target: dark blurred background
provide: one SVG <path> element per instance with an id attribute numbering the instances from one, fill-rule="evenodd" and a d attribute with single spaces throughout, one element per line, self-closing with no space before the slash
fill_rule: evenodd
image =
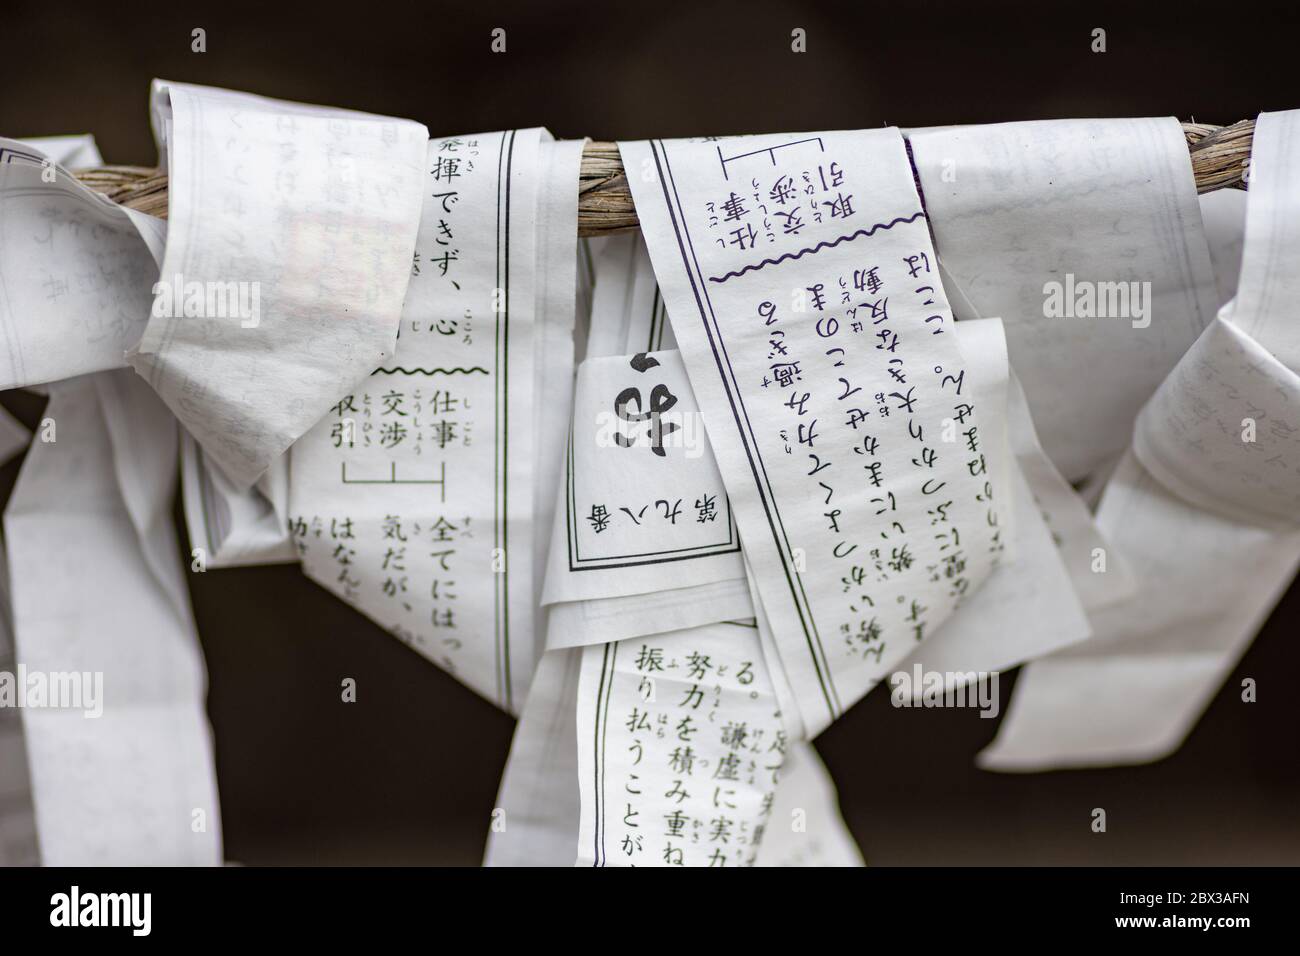
<path id="1" fill-rule="evenodd" d="M 161 77 L 419 119 L 435 136 L 544 124 L 558 137 L 626 138 L 1098 116 L 1169 115 L 1219 124 L 1300 105 L 1295 2 L 1285 3 L 866 3 L 545 3 L 297 4 L 152 4 L 6 1 L 0 13 L 0 56 L 8 69 L 0 91 L 0 133 L 16 137 L 93 131 L 109 163 L 155 164 L 146 106 L 149 80 Z M 227 858 L 249 864 L 342 863 L 478 863 L 514 722 L 289 566 L 191 574 L 191 588 L 207 662 Z M 1172 758 L 1148 767 L 1010 777 L 980 772 L 971 760 L 996 729 L 973 710 L 894 710 L 881 693 L 869 697 L 816 741 L 838 785 L 845 816 L 871 864 L 1299 864 L 1300 758 L 1293 681 L 1300 670 L 1300 588 L 1292 587 L 1185 746 Z M 10 391 L 0 401 L 33 426 L 39 419 L 40 399 Z M 341 706 L 337 689 L 343 675 L 358 679 L 359 704 Z M 1242 704 L 1237 690 L 1244 675 L 1259 681 L 1259 702 Z M 507 54 L 489 53 L 490 30 L 507 30 Z M 1089 829 L 1092 807 L 1107 808 L 1108 833 Z M 807 54 L 789 52 L 794 27 L 807 31 Z M 207 53 L 191 53 L 191 30 L 207 30 Z M 19 464 L 0 470 L 0 490 L 7 499 Z M 1091 32 L 1107 30 L 1107 53 L 1091 53 Z M 1000 686 L 1005 707 L 1014 681 L 1005 674 Z"/>

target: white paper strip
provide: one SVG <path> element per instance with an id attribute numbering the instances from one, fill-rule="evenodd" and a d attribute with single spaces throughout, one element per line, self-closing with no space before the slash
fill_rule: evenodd
<path id="1" fill-rule="evenodd" d="M 562 344 L 572 325 L 576 251 L 577 143 L 554 147 L 560 153 L 543 155 L 541 129 L 436 139 L 428 143 L 428 178 L 414 274 L 404 307 L 397 357 L 338 403 L 292 451 L 289 509 L 305 572 L 484 696 L 513 713 L 521 706 L 535 667 L 537 594 L 533 568 L 541 493 L 551 496 L 563 455 L 559 439 L 570 404 L 571 358 Z M 543 359 L 555 367 L 543 373 L 536 367 Z"/>
<path id="2" fill-rule="evenodd" d="M 744 578 L 736 523 L 679 352 L 667 351 L 624 356 L 587 358 L 578 372 L 574 416 L 563 477 L 564 502 L 556 511 L 544 600 L 546 604 L 632 595 Z"/>
<path id="3" fill-rule="evenodd" d="M 548 647 L 574 647 L 753 617 L 730 507 L 679 355 L 645 245 L 635 233 L 602 240 L 595 262 L 592 322 L 576 392 L 575 411 L 564 482 L 561 486 L 543 600 L 550 605 Z M 659 416 L 662 457 L 649 446 L 655 434 L 644 424 L 646 435 L 629 434 L 627 416 L 645 415 L 650 401 L 673 404 Z M 592 512 L 576 504 L 586 491 L 603 487 L 625 494 L 641 491 L 644 502 L 630 506 L 591 502 Z M 733 544 L 700 548 L 701 534 L 717 526 L 720 516 L 730 526 Z M 626 544 L 623 560 L 580 561 L 584 537 L 588 553 L 595 544 L 611 555 L 614 538 Z M 628 383 L 628 374 L 640 379 L 652 377 L 654 382 Z M 697 547 L 681 547 L 693 532 Z M 631 444 L 615 444 L 613 430 Z"/>
<path id="4" fill-rule="evenodd" d="M 574 861 L 581 815 L 577 764 L 576 709 L 581 651 L 563 650 L 544 654 L 520 718 L 492 820 L 484 862 L 486 866 L 571 866 Z M 862 860 L 852 836 L 839 813 L 835 788 L 828 772 L 810 744 L 792 742 L 778 782 L 768 824 L 756 855 L 755 866 L 862 866 Z"/>
<path id="5" fill-rule="evenodd" d="M 170 518 L 175 481 L 176 426 L 166 408 L 132 372 L 118 371 L 52 385 L 46 416 L 56 424 L 55 441 L 35 439 L 5 513 L 6 542 L 11 566 L 17 661 L 31 675 L 65 675 L 82 689 L 80 709 L 25 706 L 23 713 L 42 861 L 49 865 L 215 864 L 221 861 L 220 823 L 209 730 L 204 710 L 205 676 Z"/>
<path id="6" fill-rule="evenodd" d="M 1300 253 L 1300 151 L 1300 110 L 1261 113 L 1256 122 L 1249 168 L 1249 187 L 1243 255 L 1235 305 L 1231 314 L 1232 322 L 1289 369 L 1300 374 L 1300 325 L 1295 304 L 1300 293 L 1300 270 L 1296 269 Z"/>
<path id="7" fill-rule="evenodd" d="M 1225 188 L 1200 195 L 1199 200 L 1209 253 L 1213 264 L 1218 295 L 1216 302 L 1220 307 L 1235 297 L 1243 253 L 1247 197 L 1245 191 Z"/>
<path id="8" fill-rule="evenodd" d="M 289 533 L 287 511 L 288 483 L 288 455 L 274 461 L 253 487 L 243 491 L 238 490 L 206 456 L 201 445 L 186 433 L 181 440 L 181 482 L 184 510 L 191 546 L 200 552 L 192 556 L 195 561 L 201 561 L 205 569 L 281 563 L 298 563 L 298 552 Z"/>
<path id="9" fill-rule="evenodd" d="M 862 855 L 840 813 L 836 789 L 828 771 L 810 743 L 800 741 L 792 744 L 777 787 L 771 813 L 755 863 L 759 867 L 860 867 L 865 865 Z"/>
<path id="10" fill-rule="evenodd" d="M 583 648 L 577 714 L 578 768 L 581 808 L 577 864 L 583 866 L 746 866 L 755 863 L 789 741 L 755 627 L 721 624 L 658 637 Z"/>
<path id="11" fill-rule="evenodd" d="M 1001 546 L 983 447 L 980 410 L 971 405 L 965 370 L 903 142 L 897 129 L 620 144 L 629 179 L 650 254 L 759 587 L 806 729 L 814 735 L 875 685 L 989 575 Z M 946 425 L 958 441 L 940 441 Z"/>
<path id="12" fill-rule="evenodd" d="M 612 356 L 669 350 L 676 348 L 664 301 L 659 291 L 647 249 L 639 233 L 614 235 L 603 240 L 594 262 L 595 284 L 592 308 L 593 320 L 587 347 L 587 356 Z"/>
<path id="13" fill-rule="evenodd" d="M 979 765 L 990 770 L 1022 771 L 1146 762 L 1164 757 L 1178 748 L 1295 573 L 1300 554 L 1300 534 L 1243 525 L 1193 507 L 1169 493 L 1129 455 L 1111 479 L 1098 516 L 1103 531 L 1138 572 L 1138 596 L 1091 615 L 1095 638 L 1060 653 L 1031 663 L 1017 678 L 1013 697 L 996 739 L 979 757 Z"/>
<path id="14" fill-rule="evenodd" d="M 484 866 L 571 866 L 575 860 L 580 813 L 576 727 L 579 671 L 582 658 L 582 650 L 556 650 L 543 653 L 515 732 L 489 832 Z"/>
<path id="15" fill-rule="evenodd" d="M 74 134 L 69 135 L 24 138 L 19 142 L 37 149 L 66 169 L 75 170 L 103 165 L 103 159 L 92 134 Z"/>
<path id="16" fill-rule="evenodd" d="M 135 344 L 145 327 L 157 267 L 131 213 L 90 190 L 37 149 L 12 140 L 0 139 L 0 273 L 6 280 L 0 284 L 0 352 L 0 389 L 50 382 L 80 374 L 124 366 L 124 351 Z"/>
<path id="17" fill-rule="evenodd" d="M 1215 286 L 1184 137 L 1176 119 L 1148 119 L 1040 121 L 911 131 L 909 139 L 940 257 L 982 315 L 1004 318 L 1011 362 L 1024 387 L 1047 453 L 1068 480 L 1078 480 L 1125 447 L 1134 415 L 1214 315 Z"/>
<path id="18" fill-rule="evenodd" d="M 1146 470 L 1166 488 L 1204 510 L 1222 513 L 1239 521 L 1269 527 L 1300 526 L 1300 378 L 1232 322 L 1219 317 L 1205 331 L 1140 414 L 1134 432 L 1133 453 Z M 1229 306 L 1224 315 L 1238 314 Z"/>
<path id="19" fill-rule="evenodd" d="M 1287 293 L 1300 252 L 1300 233 L 1275 217 L 1300 195 L 1300 137 L 1294 136 L 1300 114 L 1260 114 L 1253 163 L 1272 174 L 1251 180 L 1239 294 L 1182 360 L 1139 417 L 1134 445 L 1109 482 L 1098 513 L 1098 527 L 1124 557 L 1139 581 L 1136 597 L 1093 614 L 1094 639 L 1032 665 L 1020 677 L 1006 721 L 979 761 L 989 769 L 1026 770 L 1150 761 L 1175 751 L 1247 646 L 1300 564 L 1300 535 L 1286 506 L 1300 490 L 1294 451 L 1300 428 L 1300 378 L 1247 329 L 1264 336 L 1285 356 L 1297 321 L 1295 299 Z"/>
<path id="20" fill-rule="evenodd" d="M 1036 445 L 1026 409 L 1020 407 L 1007 414 L 1007 406 L 1024 404 L 1018 389 L 1009 390 L 1006 348 L 1000 319 L 959 321 L 955 332 L 968 366 L 974 404 L 989 413 L 984 434 L 987 461 L 997 487 L 1005 489 L 999 514 L 1008 545 L 1004 559 L 983 585 L 928 639 L 914 648 L 896 670 L 911 675 L 915 670 L 942 675 L 945 686 L 964 684 L 1086 639 L 1091 630 L 1065 563 L 1034 499 L 1022 463 L 1035 460 Z M 1039 452 L 1047 472 L 1052 467 Z M 1007 451 L 1008 446 L 1017 449 L 1014 457 Z"/>
<path id="21" fill-rule="evenodd" d="M 16 455 L 26 449 L 30 441 L 31 435 L 30 431 L 16 419 L 6 409 L 0 408 L 0 466 L 9 462 Z"/>
<path id="22" fill-rule="evenodd" d="M 155 130 L 169 178 L 169 239 L 148 327 L 129 361 L 160 395 L 238 491 L 246 489 L 354 384 L 391 358 L 420 217 L 427 130 L 416 122 L 302 105 L 216 89 L 155 81 L 152 100 Z"/>
<path id="23" fill-rule="evenodd" d="M 1136 591 L 1136 583 L 1122 556 L 1108 544 L 1097 529 L 1096 522 L 1085 501 L 1064 479 L 1042 449 L 1022 387 L 1013 374 L 1009 386 L 1009 429 L 1017 461 L 1067 572 L 1076 595 L 1085 609 L 1097 609 L 1130 596 Z"/>
<path id="24" fill-rule="evenodd" d="M 575 333 L 578 281 L 577 194 L 584 140 L 555 143 L 545 141 L 541 147 L 542 177 L 537 216 L 537 282 L 538 336 L 534 412 L 537 452 L 537 477 L 533 484 L 533 573 L 536 655 L 544 650 L 546 613 L 542 606 L 546 564 L 556 505 L 554 490 L 562 483 L 565 467 L 564 450 L 574 397 Z"/>
<path id="25" fill-rule="evenodd" d="M 749 589 L 743 577 L 712 583 L 625 596 L 583 600 L 552 605 L 549 610 L 548 648 L 575 647 L 658 634 L 714 623 L 752 619 L 754 611 Z"/>
<path id="26" fill-rule="evenodd" d="M 38 841 L 29 770 L 21 716 L 15 701 L 7 700 L 0 694 L 0 838 L 0 866 L 33 866 L 39 863 Z M 0 554 L 0 681 L 16 678 L 17 670 L 12 633 L 12 620 L 7 561 L 4 554 Z"/>

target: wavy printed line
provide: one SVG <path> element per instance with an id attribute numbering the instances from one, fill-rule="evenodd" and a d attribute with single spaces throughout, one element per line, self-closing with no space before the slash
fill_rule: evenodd
<path id="1" fill-rule="evenodd" d="M 383 368 L 377 369 L 371 374 L 392 374 L 396 373 L 429 375 L 440 374 L 453 374 L 457 373 L 468 374 L 489 374 L 486 368 L 476 366 L 467 368 L 461 367 L 446 368 L 438 367 L 427 369 L 422 367 L 408 368 L 398 366 L 393 368 Z"/>
<path id="2" fill-rule="evenodd" d="M 778 264 L 789 259 L 799 259 L 805 255 L 836 246 L 844 242 L 873 235 L 876 231 L 889 229 L 901 223 L 909 223 L 925 217 L 924 211 L 919 211 L 908 217 L 898 217 L 886 223 L 878 223 L 868 228 L 858 230 L 849 235 L 843 236 L 831 241 L 822 241 L 813 247 L 803 249 L 795 253 L 787 253 L 775 259 L 765 259 L 758 263 L 745 266 L 737 271 L 732 271 L 716 277 L 709 277 L 710 281 L 720 283 L 732 278 L 738 277 L 749 271 L 755 271 L 766 266 Z"/>

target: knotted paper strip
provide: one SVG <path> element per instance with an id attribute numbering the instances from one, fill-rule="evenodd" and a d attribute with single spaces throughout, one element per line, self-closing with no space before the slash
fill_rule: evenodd
<path id="1" fill-rule="evenodd" d="M 297 563 L 298 553 L 289 532 L 287 509 L 288 485 L 288 455 L 275 460 L 251 488 L 239 490 L 207 456 L 200 444 L 187 434 L 183 434 L 181 444 L 181 483 L 185 516 L 190 540 L 204 569 L 279 563 Z"/>
<path id="2" fill-rule="evenodd" d="M 0 710 L 0 866 L 33 866 L 39 863 L 38 843 L 29 769 L 20 711 L 6 703 Z M 0 674 L 17 674 L 17 665 L 12 635 L 12 610 L 9 595 L 8 565 L 4 555 L 0 553 Z"/>
<path id="3" fill-rule="evenodd" d="M 82 374 L 124 366 L 124 352 L 139 340 L 149 313 L 150 288 L 159 271 L 138 225 L 149 217 L 122 208 L 87 188 L 42 150 L 46 144 L 0 139 L 0 276 L 0 331 L 3 335 L 3 358 L 0 362 L 0 389 L 46 383 Z"/>
<path id="4" fill-rule="evenodd" d="M 5 513 L 18 663 L 30 674 L 79 676 L 82 683 L 100 681 L 99 716 L 80 709 L 28 706 L 22 709 L 42 861 L 48 865 L 220 864 L 220 824 L 209 728 L 204 710 L 205 674 L 170 518 L 175 479 L 177 425 L 159 399 L 132 373 L 123 370 L 52 384 L 46 415 L 56 426 L 55 441 L 36 437 Z"/>
<path id="5" fill-rule="evenodd" d="M 1150 761 L 1166 756 L 1181 744 L 1294 575 L 1300 559 L 1295 503 L 1300 500 L 1300 376 L 1281 358 L 1300 359 L 1292 349 L 1297 320 L 1294 296 L 1289 294 L 1300 255 L 1300 228 L 1277 212 L 1300 203 L 1300 113 L 1261 114 L 1256 127 L 1253 168 L 1268 174 L 1251 178 L 1239 293 L 1182 359 L 1139 416 L 1132 447 L 1107 485 L 1097 524 L 1133 570 L 1139 584 L 1136 597 L 1093 614 L 1094 639 L 1029 666 L 1018 682 L 1011 707 L 996 740 L 979 758 L 991 770 L 1031 770 Z"/>
<path id="6" fill-rule="evenodd" d="M 160 395 L 238 491 L 246 489 L 353 385 L 392 357 L 419 222 L 427 130 L 417 122 L 289 103 L 216 89 L 154 81 L 153 119 L 162 159 L 168 171 L 169 233 L 157 293 L 144 335 L 128 360 Z"/>

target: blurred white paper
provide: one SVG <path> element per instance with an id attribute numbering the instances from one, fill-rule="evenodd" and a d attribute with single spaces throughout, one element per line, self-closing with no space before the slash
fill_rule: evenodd
<path id="1" fill-rule="evenodd" d="M 629 179 L 647 245 L 780 653 L 808 733 L 814 735 L 867 692 L 985 580 L 1002 547 L 982 436 L 986 419 L 974 404 L 903 141 L 896 129 L 620 144 L 625 167 L 648 172 Z"/>
<path id="2" fill-rule="evenodd" d="M 0 467 L 7 463 L 16 455 L 27 448 L 30 441 L 31 435 L 30 431 L 16 419 L 4 408 L 0 406 Z"/>
<path id="3" fill-rule="evenodd" d="M 7 704 L 0 708 L 0 866 L 34 866 L 40 862 L 34 807 L 32 801 L 30 776 L 20 712 L 16 707 Z M 12 633 L 12 619 L 7 562 L 4 554 L 0 552 L 0 674 L 16 675 L 17 671 Z"/>
<path id="4" fill-rule="evenodd" d="M 154 81 L 152 118 L 169 179 L 169 236 L 153 307 L 142 339 L 127 359 L 160 395 L 237 490 L 245 490 L 359 380 L 392 358 L 420 218 L 427 131 L 417 122 L 289 103 L 217 89 Z"/>
<path id="5" fill-rule="evenodd" d="M 1300 112 L 1259 116 L 1252 168 L 1271 170 L 1269 177 L 1251 179 L 1239 293 L 1179 363 L 1138 418 L 1133 447 L 1109 481 L 1098 512 L 1098 526 L 1134 572 L 1139 587 L 1135 597 L 1093 613 L 1094 638 L 1029 666 L 1019 679 L 1008 714 L 993 744 L 980 755 L 980 765 L 997 770 L 1031 770 L 1150 761 L 1170 754 L 1183 741 L 1292 578 L 1300 561 L 1300 534 L 1287 504 L 1300 494 L 1300 475 L 1294 450 L 1300 427 L 1300 377 L 1280 359 L 1289 353 L 1297 320 L 1295 300 L 1288 292 L 1300 253 L 1300 231 L 1276 217 L 1300 196 Z"/>
<path id="6" fill-rule="evenodd" d="M 851 833 L 841 817 L 834 782 L 811 743 L 800 741 L 792 744 L 777 786 L 770 816 L 755 862 L 756 867 L 863 867 L 865 862 Z"/>
<path id="7" fill-rule="evenodd" d="M 242 491 L 235 488 L 221 469 L 210 462 L 198 442 L 185 432 L 181 439 L 181 485 L 185 518 L 192 548 L 202 549 L 201 559 L 204 569 L 282 563 L 298 563 L 299 556 L 289 531 L 287 512 L 288 482 L 288 455 L 276 459 L 253 487 Z"/>
<path id="8" fill-rule="evenodd" d="M 1133 453 L 1146 470 L 1167 489 L 1203 510 L 1222 513 L 1239 521 L 1280 528 L 1300 524 L 1300 378 L 1235 324 L 1236 311 L 1230 304 L 1223 312 L 1234 319 L 1215 319 L 1140 413 L 1134 432 Z"/>
<path id="9" fill-rule="evenodd" d="M 73 170 L 97 167 L 104 163 L 92 133 L 67 135 L 40 137 L 24 137 L 19 142 L 37 149 L 66 169 Z"/>
<path id="10" fill-rule="evenodd" d="M 1022 387 L 1013 374 L 1009 384 L 1009 431 L 1018 464 L 1063 563 L 1079 601 L 1085 609 L 1095 609 L 1131 596 L 1137 587 L 1121 555 L 1109 546 L 1097 529 L 1095 520 L 1086 503 L 1064 479 L 1042 449 Z"/>
<path id="11" fill-rule="evenodd" d="M 484 861 L 484 866 L 572 866 L 575 857 L 580 813 L 576 724 L 576 715 L 581 649 L 561 649 L 543 653 L 517 724 L 496 804 L 500 812 L 490 828 Z"/>
<path id="12" fill-rule="evenodd" d="M 0 389 L 43 383 L 124 365 L 124 352 L 139 340 L 150 312 L 150 288 L 159 270 L 136 224 L 142 218 L 90 190 L 41 151 L 13 140 L 0 139 L 0 276 L 0 331 L 3 335 L 4 360 L 0 364 Z"/>
<path id="13" fill-rule="evenodd" d="M 1241 271 L 1231 321 L 1291 371 L 1300 374 L 1300 324 L 1295 303 L 1300 296 L 1300 171 L 1300 110 L 1261 113 L 1256 122 L 1250 161 L 1250 176 Z"/>
<path id="14" fill-rule="evenodd" d="M 1221 307 L 1235 297 L 1242 257 L 1247 201 L 1247 193 L 1237 189 L 1223 188 L 1198 196 L 1202 219 L 1211 260 L 1214 268 L 1217 292 L 1217 305 Z"/>
<path id="15" fill-rule="evenodd" d="M 595 287 L 593 291 L 592 320 L 586 353 L 587 357 L 623 355 L 676 349 L 676 344 L 645 244 L 639 232 L 611 236 L 602 241 L 594 261 Z"/>
<path id="16" fill-rule="evenodd" d="M 983 315 L 1004 318 L 1012 367 L 1023 385 L 1047 454 L 1068 480 L 1078 480 L 1126 446 L 1135 414 L 1214 315 L 1216 289 L 1184 136 L 1176 119 L 1038 121 L 912 131 L 909 140 L 938 249 L 946 268 Z M 1049 317 L 1049 288 L 1061 300 L 1063 316 Z M 1090 294 L 1096 316 L 1083 317 Z"/>
<path id="17" fill-rule="evenodd" d="M 76 675 L 100 681 L 99 717 L 79 709 L 28 706 L 22 710 L 42 859 L 46 865 L 218 864 L 221 860 L 220 823 L 209 727 L 204 710 L 206 680 L 170 517 L 175 474 L 177 428 L 166 408 L 135 375 L 124 370 L 52 384 L 46 416 L 56 424 L 55 440 L 35 439 L 5 513 L 18 663 L 30 673 Z"/>
<path id="18" fill-rule="evenodd" d="M 1108 484 L 1099 513 L 1100 526 L 1136 571 L 1139 587 L 1136 597 L 1091 614 L 1095 637 L 1060 653 L 1030 663 L 1019 675 L 1008 711 L 992 744 L 979 755 L 979 766 L 993 770 L 1020 771 L 1147 762 L 1168 755 L 1181 744 L 1294 575 L 1300 555 L 1300 533 L 1273 531 L 1240 523 L 1197 509 L 1167 491 L 1129 454 Z"/>

